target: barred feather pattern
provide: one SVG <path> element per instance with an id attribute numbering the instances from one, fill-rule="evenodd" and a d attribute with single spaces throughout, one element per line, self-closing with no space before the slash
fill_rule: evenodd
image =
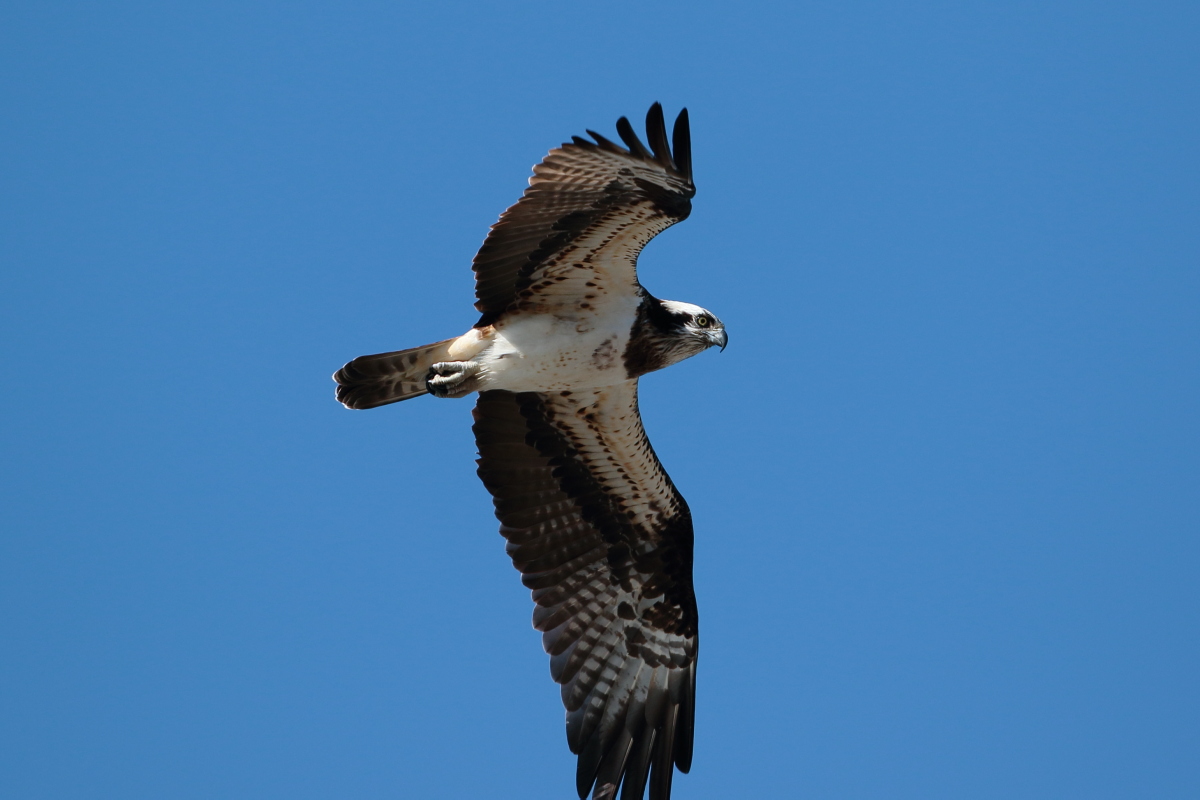
<path id="1" fill-rule="evenodd" d="M 690 512 L 648 444 L 637 408 L 637 381 L 631 380 L 609 387 L 551 394 L 492 391 L 481 393 L 475 412 L 480 477 L 493 496 L 507 550 L 535 601 L 534 627 L 543 632 L 543 644 L 551 659 L 551 676 L 561 685 L 569 748 L 578 755 L 577 787 L 581 796 L 642 798 L 648 784 L 652 800 L 669 799 L 673 767 L 688 771 L 691 759 L 697 644 L 697 615 L 691 577 L 693 536 Z"/>
<path id="2" fill-rule="evenodd" d="M 426 394 L 426 379 L 429 369 L 435 362 L 448 359 L 450 345 L 456 340 L 448 340 L 405 350 L 361 356 L 349 362 L 334 374 L 333 379 L 337 382 L 336 399 L 350 409 L 367 409 L 401 401 Z"/>
<path id="3" fill-rule="evenodd" d="M 607 298 L 637 293 L 636 259 L 646 243 L 664 229 L 688 217 L 695 190 L 691 177 L 690 136 L 686 108 L 677 118 L 674 134 L 675 154 L 668 143 L 661 105 L 653 104 L 646 121 L 650 149 L 641 143 L 625 117 L 616 126 L 628 150 L 589 130 L 595 142 L 579 137 L 553 150 L 536 167 L 523 197 L 501 215 L 476 255 L 472 266 L 476 276 L 476 308 L 484 314 L 477 326 L 489 325 L 501 314 L 510 310 L 552 311 L 560 307 L 582 308 L 603 305 Z"/>

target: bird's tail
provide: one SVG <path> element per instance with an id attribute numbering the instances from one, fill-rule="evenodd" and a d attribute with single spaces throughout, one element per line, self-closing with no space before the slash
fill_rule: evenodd
<path id="1" fill-rule="evenodd" d="M 434 363 L 450 360 L 449 347 L 456 339 L 442 341 L 406 350 L 361 356 L 351 361 L 334 374 L 333 379 L 337 382 L 336 397 L 345 407 L 353 409 L 367 409 L 401 401 L 427 393 L 426 376 Z"/>

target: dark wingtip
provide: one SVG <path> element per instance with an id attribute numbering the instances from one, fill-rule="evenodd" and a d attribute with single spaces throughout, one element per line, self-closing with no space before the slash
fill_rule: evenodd
<path id="1" fill-rule="evenodd" d="M 679 705 L 668 706 L 662 728 L 661 735 L 657 741 L 651 764 L 651 770 L 649 782 L 649 792 L 650 800 L 669 800 L 674 769 L 675 737 L 679 711 Z"/>
<path id="2" fill-rule="evenodd" d="M 688 112 L 685 106 L 679 114 L 674 124 L 672 137 L 673 141 L 673 158 L 677 169 L 690 183 L 692 180 L 692 166 L 690 132 L 690 126 Z"/>
<path id="3" fill-rule="evenodd" d="M 689 773 L 692 764 L 694 733 L 696 682 L 696 662 L 690 664 L 688 679 L 688 686 L 684 691 L 682 696 L 677 728 L 673 760 L 681 773 Z"/>
<path id="4" fill-rule="evenodd" d="M 598 734 L 594 734 L 587 743 L 579 755 L 577 763 L 576 786 L 580 799 L 584 800 L 590 792 L 596 779 L 604 752 L 602 739 Z"/>
<path id="5" fill-rule="evenodd" d="M 637 136 L 629 120 L 625 117 L 621 117 L 617 122 L 616 126 L 618 133 L 632 154 L 648 160 L 653 158 L 652 154 L 645 147 Z"/>
<path id="6" fill-rule="evenodd" d="M 675 121 L 668 141 L 664 113 L 661 103 L 656 101 L 650 107 L 646 116 L 646 132 L 649 149 L 640 140 L 633 126 L 626 117 L 619 118 L 616 124 L 617 132 L 628 150 L 589 128 L 586 132 L 595 140 L 595 144 L 579 137 L 573 137 L 573 142 L 578 145 L 595 147 L 618 154 L 628 154 L 654 162 L 692 182 L 692 163 L 689 116 L 686 108 L 681 110 Z"/>
<path id="7" fill-rule="evenodd" d="M 667 169 L 673 169 L 675 165 L 672 161 L 670 147 L 667 140 L 665 121 L 661 103 L 655 102 L 647 112 L 646 121 L 647 138 L 650 146 L 653 151 L 655 160 Z"/>
<path id="8" fill-rule="evenodd" d="M 646 726 L 637 737 L 631 749 L 630 759 L 623 780 L 621 800 L 643 800 L 649 775 L 650 763 L 653 754 L 656 737 L 656 729 Z"/>

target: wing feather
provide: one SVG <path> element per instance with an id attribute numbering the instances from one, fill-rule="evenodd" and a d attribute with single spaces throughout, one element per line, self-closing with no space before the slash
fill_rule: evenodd
<path id="1" fill-rule="evenodd" d="M 534 627 L 543 632 L 543 644 L 551 659 L 551 677 L 562 686 L 569 748 L 578 755 L 577 782 L 581 797 L 612 798 L 623 785 L 622 798 L 640 798 L 648 784 L 653 798 L 669 798 L 671 772 L 690 766 L 697 644 L 697 617 L 691 577 L 693 536 L 689 510 L 648 444 L 638 412 L 635 380 L 609 387 L 551 394 L 492 391 L 481 393 L 475 412 L 480 477 L 492 494 L 509 554 L 535 599 Z"/>
<path id="2" fill-rule="evenodd" d="M 688 216 L 695 189 L 690 172 L 690 141 L 686 109 L 675 122 L 674 155 L 668 143 L 661 105 L 654 103 L 647 116 L 648 148 L 641 143 L 626 117 L 618 120 L 617 131 L 629 150 L 590 130 L 593 142 L 578 136 L 551 151 L 536 167 L 523 197 L 500 216 L 472 262 L 476 278 L 476 307 L 483 315 L 478 326 L 488 325 L 508 309 L 562 307 L 608 295 L 625 297 L 637 290 L 636 261 L 643 246 L 659 232 Z"/>

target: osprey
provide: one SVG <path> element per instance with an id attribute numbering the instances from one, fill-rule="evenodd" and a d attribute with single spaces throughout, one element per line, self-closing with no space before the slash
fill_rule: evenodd
<path id="1" fill-rule="evenodd" d="M 647 149 L 624 116 L 616 124 L 625 148 L 589 130 L 592 141 L 579 137 L 551 151 L 537 166 L 521 199 L 501 215 L 473 260 L 479 321 L 463 336 L 416 348 L 355 358 L 335 374 L 337 399 L 350 409 L 372 408 L 426 394 L 453 399 L 479 392 L 474 413 L 479 475 L 492 497 L 507 551 L 535 602 L 533 621 L 550 656 L 551 676 L 561 687 L 569 748 L 578 755 L 577 791 L 595 798 L 642 798 L 649 782 L 651 800 L 669 799 L 674 766 L 687 773 L 692 759 L 698 615 L 692 585 L 693 527 L 688 506 L 662 467 L 643 430 L 637 403 L 638 377 L 727 342 L 724 325 L 713 313 L 692 304 L 657 299 L 641 286 L 636 275 L 637 256 L 652 237 L 688 216 L 694 194 L 687 110 L 678 115 L 669 145 L 662 109 L 656 102 L 646 115 Z"/>

